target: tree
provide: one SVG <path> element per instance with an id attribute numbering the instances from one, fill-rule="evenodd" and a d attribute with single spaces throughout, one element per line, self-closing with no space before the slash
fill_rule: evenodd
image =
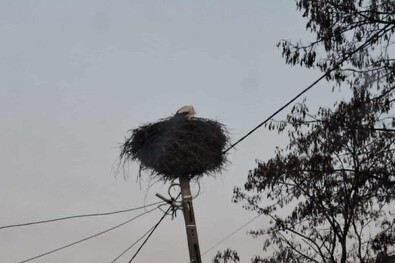
<path id="1" fill-rule="evenodd" d="M 212 262 L 215 263 L 239 263 L 240 261 L 240 259 L 237 252 L 235 250 L 227 249 L 223 251 L 217 251 L 217 253 Z"/>
<path id="2" fill-rule="evenodd" d="M 258 166 L 249 173 L 244 189 L 235 188 L 234 202 L 243 202 L 245 208 L 268 215 L 272 219 L 269 228 L 250 232 L 255 236 L 266 236 L 263 250 L 277 248 L 269 258 L 255 258 L 254 262 L 374 262 L 371 247 L 373 237 L 378 231 L 376 223 L 391 220 L 389 205 L 395 200 L 395 133 L 381 128 L 388 122 L 385 111 L 380 110 L 380 105 L 370 99 L 366 89 L 355 89 L 351 102 L 339 102 L 334 111 L 328 108 L 320 108 L 316 115 L 310 115 L 306 105 L 302 104 L 295 106 L 284 122 L 270 124 L 268 128 L 283 131 L 290 126 L 289 134 L 290 144 L 284 149 L 277 149 L 275 157 L 265 162 L 258 162 Z M 378 244 L 383 244 L 377 239 Z"/>
<path id="3" fill-rule="evenodd" d="M 382 231 L 377 234 L 373 240 L 372 244 L 372 248 L 376 251 L 377 251 L 383 255 L 387 255 L 389 247 L 393 247 L 395 244 L 395 218 L 392 222 L 387 220 L 381 222 L 381 225 Z"/>
<path id="4" fill-rule="evenodd" d="M 395 1 L 391 0 L 296 0 L 297 9 L 303 13 L 303 17 L 307 17 L 306 29 L 315 33 L 315 41 L 307 44 L 285 40 L 278 43 L 282 48 L 282 54 L 287 64 L 303 66 L 309 68 L 317 68 L 326 74 L 327 80 L 334 80 L 338 84 L 345 82 L 351 87 L 358 86 L 376 87 L 380 95 L 390 100 L 394 92 L 395 72 L 394 46 L 395 18 Z"/>
<path id="5" fill-rule="evenodd" d="M 263 162 L 258 162 L 257 167 L 249 172 L 244 188 L 236 187 L 234 193 L 234 202 L 243 203 L 245 208 L 266 214 L 271 218 L 271 225 L 265 229 L 250 231 L 253 236 L 266 236 L 263 249 L 272 254 L 266 258 L 254 257 L 253 262 L 374 262 L 374 252 L 389 253 L 395 248 L 395 220 L 391 210 L 395 195 L 395 160 L 394 156 L 395 124 L 393 112 L 395 89 L 395 50 L 394 46 L 395 18 L 395 0 L 296 0 L 297 8 L 307 20 L 306 29 L 315 34 L 315 40 L 307 43 L 284 40 L 277 43 L 287 64 L 319 69 L 333 87 L 349 87 L 354 92 L 351 100 L 334 103 L 334 109 L 321 107 L 316 114 L 310 115 L 306 103 L 296 104 L 284 122 L 272 122 L 266 127 L 283 132 L 288 131 L 289 143 L 285 149 L 277 149 L 275 157 Z"/>

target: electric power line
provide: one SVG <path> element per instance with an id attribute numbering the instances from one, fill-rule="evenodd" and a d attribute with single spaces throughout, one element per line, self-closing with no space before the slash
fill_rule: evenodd
<path id="1" fill-rule="evenodd" d="M 163 215 L 158 222 L 153 228 L 152 230 L 142 244 L 130 260 L 129 263 L 131 263 L 140 251 L 142 248 L 146 243 L 156 229 L 166 216 L 171 209 L 172 207 L 173 206 L 169 206 L 169 207 Z"/>
<path id="2" fill-rule="evenodd" d="M 30 222 L 18 224 L 8 225 L 4 226 L 0 226 L 0 230 L 10 228 L 26 226 L 38 224 L 48 223 L 53 222 L 66 220 L 78 218 L 89 217 L 103 216 L 110 215 L 138 210 L 157 205 L 165 202 L 161 201 L 159 202 L 153 203 L 146 205 L 138 207 L 127 209 L 109 212 L 98 213 L 88 214 L 76 215 L 58 218 L 45 220 Z"/>
<path id="3" fill-rule="evenodd" d="M 121 254 L 111 261 L 111 263 L 116 263 L 116 259 L 117 260 L 121 257 L 134 246 L 147 235 L 153 230 L 154 226 L 152 227 L 138 239 L 131 245 L 121 253 Z"/>
<path id="4" fill-rule="evenodd" d="M 262 122 L 237 141 L 231 145 L 225 150 L 223 151 L 223 155 L 233 148 L 238 144 L 249 136 L 275 116 L 287 107 L 297 99 L 312 88 L 317 84 L 340 66 L 345 62 L 352 56 L 363 49 L 373 40 L 374 40 L 379 37 L 382 32 L 379 31 L 374 35 L 368 39 L 362 44 L 352 52 L 345 56 L 344 57 L 341 61 L 337 63 L 330 69 L 323 74 L 316 80 L 306 88 L 299 93 L 275 112 Z M 382 30 L 384 33 L 390 26 L 390 25 L 386 25 Z"/>
<path id="5" fill-rule="evenodd" d="M 230 146 L 225 150 L 223 151 L 224 155 L 226 153 L 233 148 L 242 141 L 248 137 L 257 130 L 265 124 L 275 116 L 287 107 L 297 99 L 313 87 L 323 79 L 325 78 L 327 74 L 334 70 L 336 68 L 332 68 L 331 70 L 324 74 L 310 85 L 302 91 L 299 93 L 284 105 L 276 111 L 266 119 L 242 137 L 237 141 Z"/>
<path id="6" fill-rule="evenodd" d="M 219 241 L 217 243 L 213 245 L 202 253 L 202 256 L 206 254 L 213 249 L 228 239 L 235 234 L 248 225 L 254 221 L 262 215 L 263 214 L 258 214 L 258 215 L 251 219 L 241 226 L 235 230 Z"/>
<path id="7" fill-rule="evenodd" d="M 138 218 L 155 210 L 159 208 L 159 206 L 134 217 L 124 222 L 112 227 L 98 233 L 82 239 L 63 246 L 50 251 L 44 253 L 25 260 L 18 262 L 19 263 L 23 263 L 31 261 L 48 255 L 59 251 L 72 246 L 88 240 L 94 238 L 111 231 L 122 226 L 127 224 Z"/>
<path id="8" fill-rule="evenodd" d="M 358 52 L 364 48 L 373 40 L 379 36 L 381 32 L 379 32 L 367 40 L 355 50 L 344 57 L 341 61 L 334 65 L 334 66 L 306 88 L 299 93 L 284 105 L 281 107 L 266 119 L 229 147 L 223 151 L 224 154 L 233 148 L 238 144 L 249 136 L 275 116 L 287 107 L 293 102 L 316 85 L 318 83 L 336 69 L 348 59 L 353 55 Z M 122 223 L 91 236 L 42 254 L 20 262 L 18 263 L 25 263 L 61 250 L 93 238 L 113 230 L 130 222 L 137 218 L 154 210 L 159 207 L 156 207 Z M 106 213 L 100 213 L 96 214 L 84 215 L 71 216 L 62 218 L 39 221 L 21 224 L 10 225 L 6 226 L 0 227 L 0 229 L 38 224 L 51 222 L 75 218 L 93 216 L 106 215 L 120 213 L 135 210 L 140 208 L 124 210 Z M 202 255 L 206 254 L 208 252 L 223 242 L 260 216 L 259 214 L 258 216 L 249 221 L 245 224 L 234 231 L 216 244 L 205 251 Z M 131 263 L 159 225 L 170 210 L 171 205 L 165 214 L 162 217 L 156 225 L 152 229 L 150 233 L 146 239 L 129 262 Z M 388 24 L 383 30 L 389 27 Z M 158 202 L 158 204 L 162 202 Z M 141 208 L 147 207 L 145 206 Z"/>

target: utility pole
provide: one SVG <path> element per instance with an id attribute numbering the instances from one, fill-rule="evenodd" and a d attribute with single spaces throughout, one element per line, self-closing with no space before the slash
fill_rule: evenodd
<path id="1" fill-rule="evenodd" d="M 190 263 L 201 263 L 201 257 L 198 239 L 196 224 L 192 202 L 192 197 L 190 189 L 190 179 L 186 176 L 180 176 L 179 178 L 181 190 L 182 201 L 182 205 L 186 229 L 190 259 Z"/>

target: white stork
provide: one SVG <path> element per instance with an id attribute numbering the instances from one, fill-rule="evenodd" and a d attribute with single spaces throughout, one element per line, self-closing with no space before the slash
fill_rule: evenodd
<path id="1" fill-rule="evenodd" d="M 176 112 L 175 116 L 180 116 L 190 118 L 195 116 L 196 114 L 196 113 L 193 106 L 191 105 L 187 105 L 182 107 Z"/>

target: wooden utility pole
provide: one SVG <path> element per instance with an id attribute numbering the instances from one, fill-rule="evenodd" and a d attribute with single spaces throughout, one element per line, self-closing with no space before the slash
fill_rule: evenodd
<path id="1" fill-rule="evenodd" d="M 179 176 L 179 179 L 181 188 L 182 204 L 183 211 L 186 228 L 188 244 L 190 259 L 190 263 L 201 263 L 201 258 L 199 245 L 196 225 L 193 206 L 192 203 L 192 197 L 190 189 L 190 181 L 188 177 Z"/>

